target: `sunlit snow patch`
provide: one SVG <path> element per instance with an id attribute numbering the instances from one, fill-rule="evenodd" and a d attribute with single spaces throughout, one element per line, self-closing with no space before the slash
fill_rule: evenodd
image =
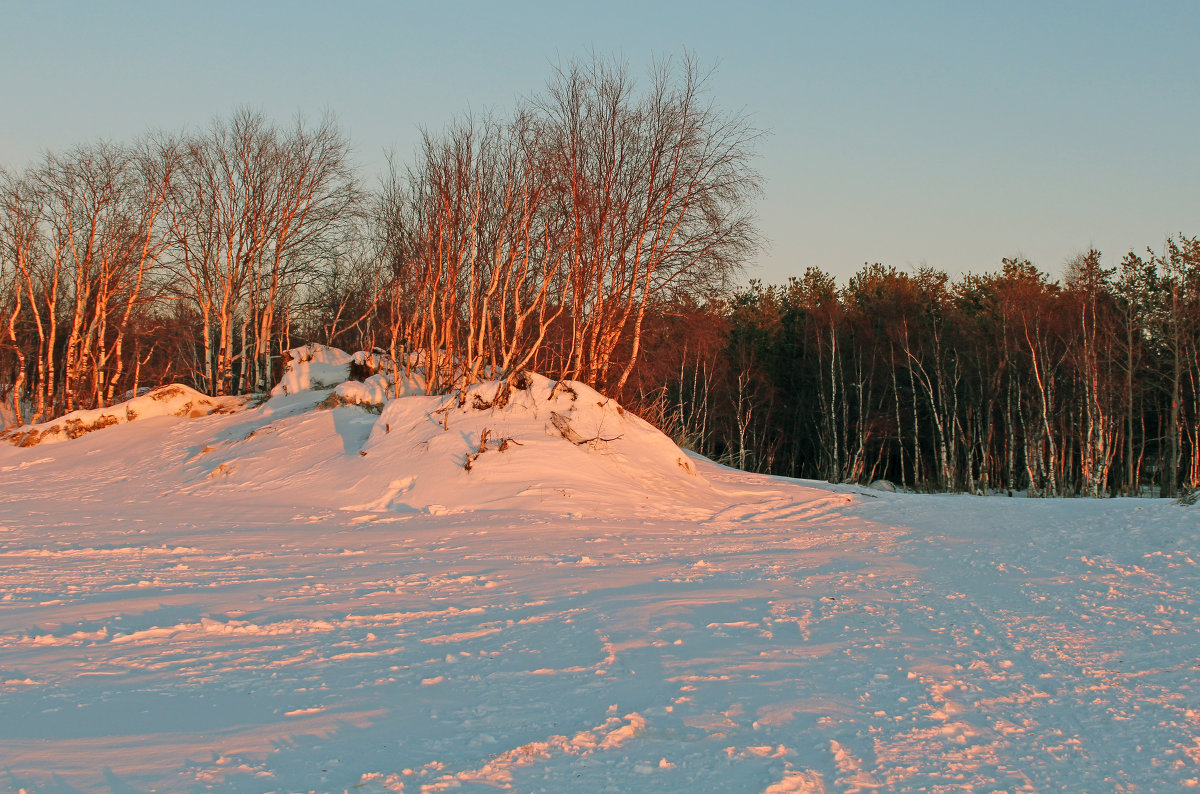
<path id="1" fill-rule="evenodd" d="M 161 416 L 194 417 L 205 416 L 218 411 L 231 411 L 241 407 L 243 403 L 239 398 L 210 398 L 195 390 L 181 384 L 170 384 L 109 407 L 71 412 L 53 421 L 19 427 L 0 435 L 0 440 L 21 447 L 69 440 L 97 430 L 142 419 Z"/>
<path id="2" fill-rule="evenodd" d="M 311 344 L 285 351 L 283 355 L 284 371 L 280 381 L 271 391 L 272 396 L 286 395 L 312 389 L 329 389 L 349 379 L 353 356 L 339 349 L 317 344 Z"/>
<path id="3" fill-rule="evenodd" d="M 663 433 L 594 390 L 578 382 L 557 382 L 533 373 L 521 373 L 509 387 L 498 381 L 483 382 L 463 391 L 439 397 L 409 397 L 388 402 L 359 453 L 369 467 L 389 472 L 387 491 L 398 478 L 406 482 L 404 491 L 388 502 L 383 488 L 374 506 L 387 502 L 391 511 L 424 510 L 437 506 L 465 509 L 480 506 L 526 508 L 548 504 L 595 513 L 659 511 L 688 503 L 709 486 L 698 476 L 691 460 Z"/>

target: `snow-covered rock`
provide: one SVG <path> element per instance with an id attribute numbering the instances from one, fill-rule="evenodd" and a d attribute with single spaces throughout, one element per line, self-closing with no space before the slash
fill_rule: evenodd
<path id="1" fill-rule="evenodd" d="M 329 389 L 347 380 L 350 375 L 350 367 L 355 357 L 342 350 L 314 343 L 285 351 L 283 356 L 284 371 L 280 380 L 271 391 L 272 396 L 287 395 L 310 389 Z"/>
<path id="2" fill-rule="evenodd" d="M 285 351 L 283 358 L 284 368 L 280 381 L 269 394 L 273 398 L 295 395 L 305 391 L 322 391 L 332 389 L 327 406 L 342 405 L 380 405 L 392 398 L 425 393 L 425 382 L 420 367 L 396 368 L 389 355 L 380 351 L 359 351 L 351 354 L 339 349 L 313 343 Z"/>
<path id="3" fill-rule="evenodd" d="M 363 381 L 345 381 L 334 388 L 332 396 L 336 398 L 333 404 L 356 405 L 377 405 L 382 406 L 389 398 L 391 382 L 389 377 L 385 374 L 376 374 L 370 376 Z"/>
<path id="4" fill-rule="evenodd" d="M 244 405 L 239 398 L 211 398 L 185 385 L 172 383 L 109 407 L 71 412 L 49 422 L 22 426 L 0 434 L 0 440 L 16 446 L 25 447 L 74 439 L 91 432 L 141 419 L 163 416 L 192 417 L 206 416 L 217 411 L 232 411 Z"/>

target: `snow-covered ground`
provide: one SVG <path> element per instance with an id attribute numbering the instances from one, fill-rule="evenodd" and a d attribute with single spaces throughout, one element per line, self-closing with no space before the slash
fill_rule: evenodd
<path id="1" fill-rule="evenodd" d="M 331 392 L 292 388 L 256 408 L 198 417 L 150 416 L 50 445 L 0 447 L 0 785 L 31 791 L 546 791 L 1175 791 L 1200 784 L 1200 508 L 1153 500 L 1050 500 L 906 495 L 748 475 L 683 455 L 647 426 L 583 387 L 550 395 L 550 382 L 536 378 L 497 406 L 494 384 L 481 387 L 465 402 L 408 396 L 376 412 L 354 405 L 315 409 Z"/>

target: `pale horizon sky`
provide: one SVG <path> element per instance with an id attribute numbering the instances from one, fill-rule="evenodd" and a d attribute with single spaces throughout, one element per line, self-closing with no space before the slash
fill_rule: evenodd
<path id="1" fill-rule="evenodd" d="M 415 148 L 419 126 L 437 129 L 465 110 L 509 110 L 518 98 L 541 90 L 556 63 L 596 54 L 626 60 L 634 74 L 643 75 L 651 59 L 691 52 L 707 65 L 718 64 L 712 95 L 726 109 L 743 111 L 770 134 L 757 150 L 765 187 L 759 218 L 769 245 L 746 276 L 779 283 L 816 265 L 844 281 L 866 261 L 908 270 L 926 264 L 955 274 L 996 270 L 1002 257 L 1022 254 L 1056 277 L 1067 259 L 1094 244 L 1112 266 L 1129 250 L 1158 249 L 1169 234 L 1200 235 L 1200 3 L 1045 2 L 609 3 L 407 3 L 223 2 L 22 3 L 0 0 L 0 166 L 20 170 L 44 153 L 99 139 L 130 140 L 150 130 L 199 128 L 246 105 L 280 122 L 332 112 L 350 137 L 367 185 L 375 182 L 391 149 L 403 162 Z"/>

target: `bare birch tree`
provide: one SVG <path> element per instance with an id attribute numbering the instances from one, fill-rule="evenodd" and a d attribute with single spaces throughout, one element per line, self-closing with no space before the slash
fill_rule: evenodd
<path id="1" fill-rule="evenodd" d="M 706 95 L 708 75 L 689 57 L 677 68 L 668 60 L 654 66 L 646 92 L 640 95 L 625 67 L 597 59 L 558 70 L 543 97 L 532 100 L 548 131 L 547 167 L 554 209 L 562 216 L 568 240 L 566 295 L 571 332 L 563 367 L 566 374 L 619 394 L 637 363 L 646 311 L 656 301 L 679 295 L 703 298 L 715 288 L 726 286 L 758 242 L 748 203 L 760 190 L 760 177 L 752 165 L 753 148 L 760 134 L 745 117 L 720 110 Z M 616 351 L 625 345 L 624 364 L 610 373 Z"/>
<path id="2" fill-rule="evenodd" d="M 259 114 L 241 110 L 229 121 L 216 121 L 208 133 L 190 137 L 183 148 L 182 164 L 168 204 L 172 237 L 172 265 L 178 284 L 178 298 L 194 306 L 200 318 L 204 365 L 197 381 L 211 393 L 267 388 L 277 336 L 290 313 L 287 305 L 308 282 L 307 269 L 327 253 L 324 249 L 338 238 L 336 228 L 355 214 L 361 199 L 349 160 L 349 145 L 331 118 L 312 129 L 299 120 L 291 131 L 281 131 Z M 235 384 L 235 364 L 240 376 Z"/>

